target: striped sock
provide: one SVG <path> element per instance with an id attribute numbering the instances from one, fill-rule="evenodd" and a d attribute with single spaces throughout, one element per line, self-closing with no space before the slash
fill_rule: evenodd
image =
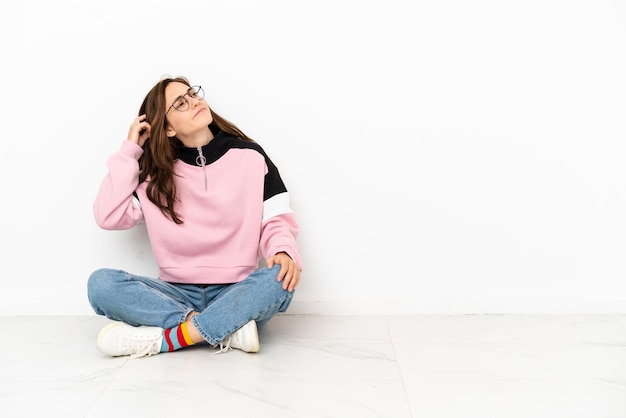
<path id="1" fill-rule="evenodd" d="M 191 339 L 188 332 L 187 328 L 187 324 L 185 322 L 172 328 L 164 330 L 160 352 L 171 352 L 179 349 L 185 347 L 195 344 Z"/>

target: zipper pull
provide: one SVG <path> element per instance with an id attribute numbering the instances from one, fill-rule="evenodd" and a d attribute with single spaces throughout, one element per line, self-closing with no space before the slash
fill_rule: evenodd
<path id="1" fill-rule="evenodd" d="M 203 154 L 202 149 L 203 148 L 199 147 L 197 149 L 199 154 L 196 158 L 196 163 L 197 165 L 202 167 L 203 171 L 204 179 L 204 190 L 207 191 L 208 189 L 207 179 L 206 172 L 206 159 L 204 155 Z"/>

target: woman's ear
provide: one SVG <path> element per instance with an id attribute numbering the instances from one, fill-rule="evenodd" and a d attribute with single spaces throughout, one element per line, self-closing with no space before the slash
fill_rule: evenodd
<path id="1" fill-rule="evenodd" d="M 176 133 L 175 130 L 168 126 L 166 129 L 166 135 L 169 137 L 175 137 Z"/>

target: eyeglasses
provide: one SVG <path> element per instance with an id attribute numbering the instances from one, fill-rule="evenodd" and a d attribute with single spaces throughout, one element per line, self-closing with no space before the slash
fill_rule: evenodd
<path id="1" fill-rule="evenodd" d="M 191 99 L 195 99 L 200 100 L 204 98 L 204 92 L 201 86 L 191 86 L 185 94 L 176 98 L 166 112 L 165 115 L 173 108 L 178 111 L 183 112 L 189 109 L 190 105 L 189 101 L 184 97 L 188 95 Z"/>

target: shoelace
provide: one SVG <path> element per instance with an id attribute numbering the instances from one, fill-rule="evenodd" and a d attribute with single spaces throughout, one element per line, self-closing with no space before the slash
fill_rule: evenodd
<path id="1" fill-rule="evenodd" d="M 231 343 L 231 341 L 232 337 L 228 337 L 228 338 L 221 342 L 220 343 L 220 350 L 212 354 L 212 355 L 216 355 L 227 352 L 227 351 L 232 350 Z M 223 342 L 226 341 L 226 343 Z"/>
<path id="2" fill-rule="evenodd" d="M 147 343 L 143 341 L 134 341 L 135 345 L 139 345 L 137 352 L 131 355 L 132 359 L 138 358 L 146 356 L 150 356 L 156 354 L 160 352 L 160 343 L 159 339 L 153 339 Z"/>

